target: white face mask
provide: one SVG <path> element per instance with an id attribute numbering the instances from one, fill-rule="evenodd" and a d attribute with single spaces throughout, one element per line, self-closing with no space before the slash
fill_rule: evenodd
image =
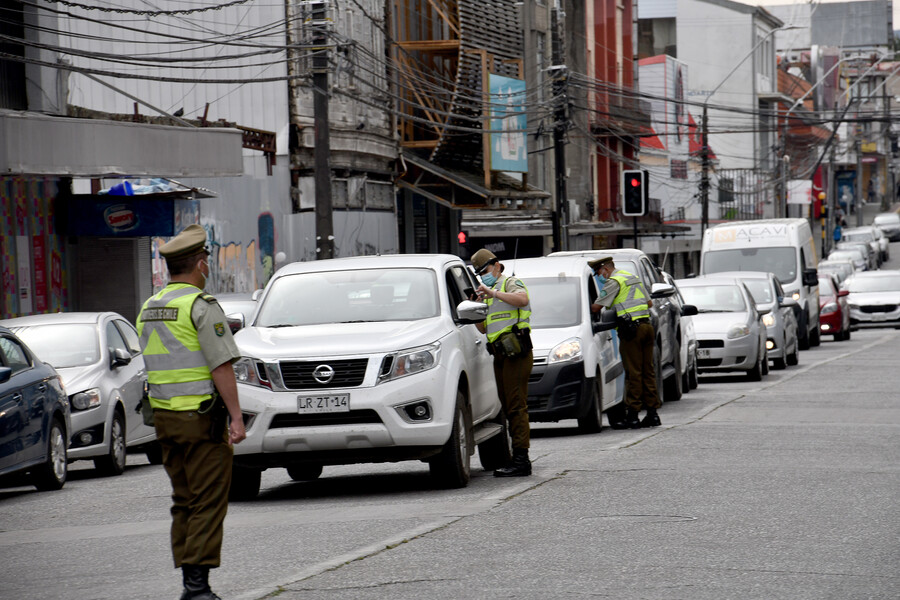
<path id="1" fill-rule="evenodd" d="M 205 264 L 207 273 L 205 275 L 203 272 L 203 267 L 200 268 L 200 274 L 203 278 L 203 286 L 204 288 L 208 279 L 209 271 L 209 262 L 205 259 L 198 263 L 198 266 Z"/>

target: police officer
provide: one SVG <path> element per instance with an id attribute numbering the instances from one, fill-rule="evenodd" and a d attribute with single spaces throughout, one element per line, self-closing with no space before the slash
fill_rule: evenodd
<path id="1" fill-rule="evenodd" d="M 623 270 L 616 270 L 612 256 L 604 256 L 588 262 L 595 273 L 600 287 L 598 298 L 591 308 L 592 312 L 599 312 L 603 307 L 612 308 L 616 311 L 621 354 L 626 371 L 626 410 L 621 417 L 612 421 L 609 425 L 615 429 L 661 426 L 657 410 L 661 405 L 658 394 L 653 354 L 655 346 L 655 332 L 650 320 L 650 309 L 652 303 L 640 278 Z M 647 410 L 643 420 L 637 419 L 642 407 Z"/>
<path id="2" fill-rule="evenodd" d="M 219 600 L 218 596 L 211 591 L 208 580 L 209 569 L 218 567 L 232 471 L 233 444 L 241 442 L 246 436 L 240 409 L 232 363 L 240 357 L 222 309 L 213 297 L 202 292 L 210 271 L 205 230 L 198 225 L 190 225 L 158 250 L 166 261 L 170 276 L 170 284 L 145 302 L 138 319 L 137 326 L 148 372 L 149 398 L 158 440 L 162 448 L 163 463 L 173 486 L 171 542 L 175 567 L 182 569 L 184 591 L 180 600 Z"/>
<path id="3" fill-rule="evenodd" d="M 530 445 L 530 428 L 527 407 L 527 384 L 534 363 L 530 340 L 530 306 L 527 288 L 519 279 L 502 275 L 503 267 L 494 254 L 486 249 L 479 249 L 471 258 L 472 264 L 482 281 L 475 293 L 489 306 L 487 319 L 477 327 L 487 335 L 489 350 L 493 355 L 495 379 L 502 407 L 507 418 L 510 434 L 512 438 L 513 456 L 510 464 L 494 471 L 494 476 L 501 477 L 529 476 L 533 472 L 528 452 Z"/>

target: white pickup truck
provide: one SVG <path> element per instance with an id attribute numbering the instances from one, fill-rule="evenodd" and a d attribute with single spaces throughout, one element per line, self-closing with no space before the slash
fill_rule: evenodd
<path id="1" fill-rule="evenodd" d="M 261 470 L 283 466 L 294 481 L 317 478 L 327 465 L 425 460 L 440 487 L 463 487 L 469 482 L 471 457 L 477 446 L 483 467 L 493 471 L 511 458 L 511 444 L 496 390 L 491 357 L 487 354 L 485 336 L 474 326 L 486 316 L 486 305 L 468 300 L 477 282 L 460 258 L 449 255 L 385 255 L 292 263 L 279 270 L 265 288 L 251 321 L 234 336 L 243 357 L 234 365 L 248 438 L 235 447 L 232 499 L 255 498 L 259 492 Z"/>

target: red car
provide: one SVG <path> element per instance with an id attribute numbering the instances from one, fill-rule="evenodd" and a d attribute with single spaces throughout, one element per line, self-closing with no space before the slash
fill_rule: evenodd
<path id="1" fill-rule="evenodd" d="M 835 341 L 849 340 L 851 336 L 850 323 L 850 314 L 846 297 L 850 292 L 839 289 L 839 285 L 833 275 L 820 273 L 819 277 L 820 331 L 822 335 L 833 335 Z"/>

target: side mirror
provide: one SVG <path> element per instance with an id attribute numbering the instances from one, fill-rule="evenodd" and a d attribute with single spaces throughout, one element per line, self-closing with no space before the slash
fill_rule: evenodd
<path id="1" fill-rule="evenodd" d="M 778 301 L 779 306 L 784 307 L 791 307 L 798 306 L 798 302 L 791 297 L 779 297 L 779 303 Z"/>
<path id="2" fill-rule="evenodd" d="M 613 310 L 603 310 L 600 315 L 599 319 L 592 322 L 592 331 L 594 334 L 611 330 L 616 328 L 616 312 Z"/>
<path id="3" fill-rule="evenodd" d="M 457 306 L 458 322 L 463 323 L 474 324 L 482 322 L 486 319 L 488 312 L 488 306 L 481 302 L 467 300 L 460 302 Z"/>
<path id="4" fill-rule="evenodd" d="M 261 296 L 264 290 L 262 289 L 257 289 L 252 293 L 251 298 L 254 301 L 258 301 L 258 300 Z"/>
<path id="5" fill-rule="evenodd" d="M 772 308 L 757 304 L 756 309 L 757 313 L 761 316 L 763 316 L 770 313 Z"/>
<path id="6" fill-rule="evenodd" d="M 804 269 L 802 275 L 802 281 L 803 285 L 808 286 L 818 286 L 818 277 L 816 269 Z"/>
<path id="7" fill-rule="evenodd" d="M 662 298 L 671 296 L 675 294 L 675 288 L 671 285 L 664 283 L 654 283 L 651 288 L 651 298 Z"/>
<path id="8" fill-rule="evenodd" d="M 10 367 L 0 366 L 0 383 L 6 383 L 10 378 L 12 373 L 12 369 Z"/>
<path id="9" fill-rule="evenodd" d="M 245 319 L 243 313 L 234 313 L 226 315 L 226 320 L 231 331 L 233 335 L 234 334 L 245 326 Z"/>
<path id="10" fill-rule="evenodd" d="M 132 358 L 130 354 L 126 351 L 120 348 L 121 349 L 115 349 L 111 358 L 111 368 L 115 368 L 126 365 L 130 364 Z"/>
<path id="11" fill-rule="evenodd" d="M 851 293 L 847 290 L 838 290 L 837 295 L 839 297 L 845 297 L 849 295 Z"/>
<path id="12" fill-rule="evenodd" d="M 694 305 L 686 304 L 682 306 L 681 312 L 681 316 L 693 316 L 698 314 L 698 308 Z"/>

